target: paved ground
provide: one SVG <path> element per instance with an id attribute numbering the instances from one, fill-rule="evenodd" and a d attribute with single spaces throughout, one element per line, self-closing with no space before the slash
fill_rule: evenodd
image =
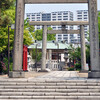
<path id="1" fill-rule="evenodd" d="M 52 72 L 51 72 L 42 76 L 38 76 L 41 78 L 63 78 L 67 77 L 67 78 L 71 77 L 75 77 L 78 78 L 80 76 L 76 73 L 78 72 L 72 71 L 54 71 Z"/>
<path id="2" fill-rule="evenodd" d="M 36 77 L 38 79 L 53 79 L 58 80 L 56 79 L 61 80 L 74 80 L 78 79 L 79 80 L 83 79 L 87 79 L 87 77 L 80 77 L 79 73 L 75 71 L 55 71 L 48 73 L 44 75 Z M 85 74 L 87 73 L 81 73 L 81 76 Z M 87 75 L 86 74 L 86 76 L 87 76 Z"/>
<path id="3" fill-rule="evenodd" d="M 45 78 L 49 78 L 50 79 L 54 78 L 59 79 L 74 79 L 72 78 L 76 79 L 83 78 L 87 78 L 88 74 L 86 73 L 81 73 L 74 71 L 59 71 L 45 72 L 46 73 L 40 72 L 31 71 L 29 72 L 25 72 L 25 78 L 42 78 L 40 79 Z M 5 75 L 0 75 L 0 78 L 6 78 L 9 76 Z"/>
<path id="4" fill-rule="evenodd" d="M 47 72 L 43 73 L 44 72 L 41 73 L 33 71 L 28 71 L 30 72 L 25 72 L 25 78 L 34 77 L 40 76 L 46 74 L 47 74 Z M 1 78 L 7 78 L 9 76 L 7 75 L 0 75 Z"/>

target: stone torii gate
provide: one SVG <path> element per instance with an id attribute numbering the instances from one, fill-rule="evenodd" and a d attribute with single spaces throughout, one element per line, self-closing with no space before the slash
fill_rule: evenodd
<path id="1" fill-rule="evenodd" d="M 86 56 L 85 43 L 85 38 L 84 29 L 84 25 L 80 25 L 80 30 L 68 30 L 64 29 L 67 27 L 64 25 L 62 26 L 62 30 L 48 30 L 48 32 L 46 33 L 51 34 L 80 34 L 81 42 L 81 64 L 82 68 L 81 66 L 81 71 L 83 71 L 83 72 L 87 70 L 86 67 Z"/>
<path id="2" fill-rule="evenodd" d="M 89 13 L 89 22 L 90 30 L 89 28 L 90 38 L 90 50 L 91 66 L 91 72 L 89 72 L 88 77 L 93 78 L 100 78 L 100 69 L 99 60 L 100 62 L 99 57 L 99 45 L 98 28 L 98 24 L 97 15 L 98 17 L 97 10 L 97 0 L 15 0 L 17 1 L 16 6 L 16 20 L 15 27 L 14 44 L 14 48 L 13 65 L 13 71 L 9 73 L 9 77 L 24 77 L 24 72 L 22 70 L 22 58 L 23 42 L 23 36 L 24 20 L 24 16 L 25 4 L 46 4 L 50 3 L 48 4 L 55 3 L 88 3 Z M 46 29 L 46 26 L 45 27 Z"/>
<path id="3" fill-rule="evenodd" d="M 88 25 L 88 22 L 86 21 L 34 21 L 30 22 L 30 25 L 42 25 L 43 27 L 43 33 L 42 48 L 42 62 L 41 71 L 46 71 L 46 47 L 47 37 L 47 33 L 52 34 L 52 33 L 59 34 L 79 34 L 80 32 L 81 38 L 81 64 L 82 68 L 81 71 L 85 71 L 86 69 L 85 70 L 86 66 L 86 61 L 85 46 L 85 42 L 84 29 L 84 25 Z M 60 30 L 47 30 L 47 26 L 50 25 L 61 25 L 62 27 L 62 29 Z M 66 25 L 80 25 L 80 31 L 78 30 L 66 30 Z"/>

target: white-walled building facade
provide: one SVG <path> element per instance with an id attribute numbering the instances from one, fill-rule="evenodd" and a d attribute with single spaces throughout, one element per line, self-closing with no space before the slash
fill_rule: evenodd
<path id="1" fill-rule="evenodd" d="M 46 13 L 41 12 L 37 13 L 26 13 L 26 18 L 30 21 L 73 21 L 73 12 L 69 11 L 60 11 L 56 12 Z M 56 34 L 56 41 L 66 40 L 66 43 L 73 43 L 74 41 L 74 35 L 72 34 Z M 53 30 L 61 30 L 62 27 L 60 26 L 49 26 L 53 28 Z M 71 30 L 73 30 L 73 26 L 66 26 L 66 29 Z M 42 29 L 42 26 L 38 26 L 40 25 L 36 26 L 35 25 L 35 30 L 40 29 Z"/>
<path id="2" fill-rule="evenodd" d="M 77 10 L 76 13 L 76 20 L 79 21 L 88 21 L 88 10 Z M 84 26 L 84 32 L 86 40 L 85 38 L 86 42 L 87 40 L 88 34 L 87 34 L 89 31 L 89 26 L 87 25 Z M 77 34 L 75 38 L 74 43 L 80 43 L 80 34 Z M 78 31 L 80 28 L 80 26 L 77 26 Z"/>

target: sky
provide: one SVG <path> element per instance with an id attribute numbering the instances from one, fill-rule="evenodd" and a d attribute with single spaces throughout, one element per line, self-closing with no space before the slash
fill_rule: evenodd
<path id="1" fill-rule="evenodd" d="M 86 4 L 26 4 L 25 7 L 25 14 L 28 13 L 42 12 L 49 13 L 47 12 L 61 11 L 71 11 L 75 13 L 75 11 L 80 10 L 87 10 L 88 9 L 88 5 Z M 96 0 L 98 1 L 98 10 L 100 10 L 100 0 Z"/>

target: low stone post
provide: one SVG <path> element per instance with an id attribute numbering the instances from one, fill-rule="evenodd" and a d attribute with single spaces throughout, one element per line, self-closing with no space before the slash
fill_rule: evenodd
<path id="1" fill-rule="evenodd" d="M 45 24 L 43 27 L 43 33 L 42 46 L 42 61 L 41 70 L 38 72 L 47 72 L 46 69 L 46 54 L 47 42 L 47 26 Z"/>
<path id="2" fill-rule="evenodd" d="M 85 47 L 85 40 L 84 27 L 83 25 L 80 25 L 80 33 L 81 45 L 81 71 L 86 71 L 86 53 L 85 50 L 86 52 Z"/>
<path id="3" fill-rule="evenodd" d="M 9 73 L 9 77 L 13 78 L 17 78 L 24 77 L 24 73 L 22 69 L 22 59 L 23 55 L 22 57 L 23 53 L 23 36 L 24 22 L 24 13 L 25 3 L 24 5 L 25 0 L 15 0 L 17 1 L 16 4 L 16 18 L 15 27 L 14 42 L 14 51 L 13 55 L 14 53 L 13 60 L 13 71 Z"/>
<path id="4" fill-rule="evenodd" d="M 52 57 L 52 50 L 49 50 L 49 60 L 51 63 Z"/>
<path id="5" fill-rule="evenodd" d="M 51 63 L 52 57 L 52 50 L 49 50 L 49 65 L 48 65 L 51 70 L 52 68 L 52 61 Z"/>
<path id="6" fill-rule="evenodd" d="M 89 7 L 89 26 L 90 40 L 90 53 L 91 67 L 91 72 L 88 73 L 88 77 L 91 78 L 100 78 L 100 67 L 99 63 L 100 59 L 99 61 L 100 57 L 99 59 L 99 41 L 98 26 L 98 20 L 97 5 L 97 0 L 88 0 L 89 5 L 88 3 Z"/>

